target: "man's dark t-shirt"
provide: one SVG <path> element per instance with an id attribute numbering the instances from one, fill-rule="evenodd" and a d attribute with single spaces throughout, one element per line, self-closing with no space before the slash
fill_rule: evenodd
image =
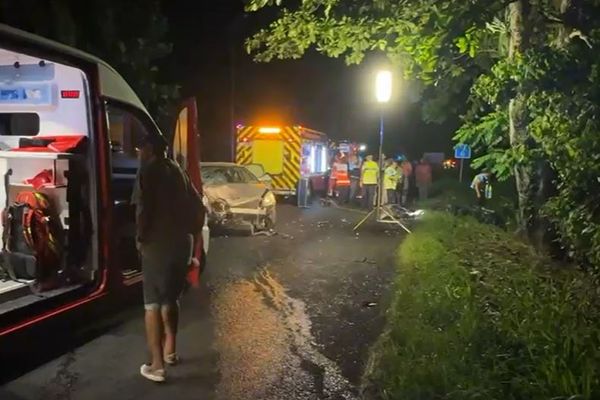
<path id="1" fill-rule="evenodd" d="M 174 161 L 166 158 L 161 158 L 154 161 L 141 169 L 139 180 L 138 206 L 139 210 L 138 219 L 138 240 L 143 243 L 162 242 L 189 234 L 186 230 L 188 199 L 188 191 L 189 181 L 186 175 Z"/>

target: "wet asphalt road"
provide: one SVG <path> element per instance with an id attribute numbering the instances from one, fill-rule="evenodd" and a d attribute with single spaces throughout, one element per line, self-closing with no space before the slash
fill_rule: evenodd
<path id="1" fill-rule="evenodd" d="M 237 400 L 248 399 L 357 399 L 360 380 L 369 347 L 381 331 L 386 300 L 393 280 L 395 250 L 404 234 L 392 228 L 369 222 L 356 235 L 351 228 L 363 216 L 355 212 L 316 205 L 306 211 L 282 204 L 278 211 L 278 236 L 220 237 L 213 238 L 202 288 L 188 292 L 182 303 L 182 318 L 179 339 L 179 352 L 183 360 L 182 364 L 168 370 L 168 382 L 160 386 L 139 377 L 139 367 L 146 360 L 142 306 L 126 308 L 121 316 L 125 321 L 67 353 L 5 385 L 0 388 L 0 400 L 209 399 Z"/>

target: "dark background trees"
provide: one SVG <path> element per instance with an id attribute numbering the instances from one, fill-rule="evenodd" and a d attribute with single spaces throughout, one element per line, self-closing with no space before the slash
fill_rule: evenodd
<path id="1" fill-rule="evenodd" d="M 330 60 L 311 51 L 303 60 L 273 62 L 268 64 L 255 64 L 244 50 L 244 39 L 277 16 L 272 12 L 248 15 L 244 12 L 242 0 L 201 1 L 193 0 L 135 0 L 129 1 L 26 0 L 22 1 L 0 0 L 0 21 L 77 47 L 99 56 L 115 67 L 129 81 L 153 114 L 157 115 L 166 134 L 170 129 L 170 111 L 180 97 L 197 96 L 203 142 L 203 157 L 208 160 L 227 160 L 232 156 L 232 127 L 238 123 L 288 123 L 301 124 L 326 132 L 335 138 L 348 138 L 369 143 L 376 149 L 377 131 L 377 113 L 373 109 L 369 81 L 370 63 L 349 69 L 339 60 Z M 402 88 L 401 104 L 388 112 L 388 154 L 405 152 L 415 159 L 425 151 L 450 151 L 448 135 L 457 125 L 456 117 L 443 127 L 424 123 L 421 117 L 421 87 Z M 442 108 L 461 104 L 448 96 L 440 96 Z M 440 118 L 433 112 L 432 118 Z"/>
<path id="2" fill-rule="evenodd" d="M 104 0 L 54 0 L 50 1 L 30 0 L 17 1 L 3 0 L 0 4 L 0 21 L 7 24 L 65 43 L 91 53 L 107 61 L 117 69 L 133 87 L 140 97 L 161 123 L 165 124 L 173 101 L 178 95 L 177 86 L 161 83 L 159 65 L 160 60 L 169 55 L 172 47 L 166 38 L 168 26 L 167 20 L 162 12 L 160 2 L 155 0 L 134 0 L 126 1 Z"/>

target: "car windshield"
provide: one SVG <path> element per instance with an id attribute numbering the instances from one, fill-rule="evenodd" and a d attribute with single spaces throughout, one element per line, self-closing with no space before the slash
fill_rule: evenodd
<path id="1" fill-rule="evenodd" d="M 202 178 L 204 183 L 213 185 L 224 184 L 251 183 L 257 183 L 259 180 L 243 167 L 231 166 L 203 166 L 201 170 Z"/>
<path id="2" fill-rule="evenodd" d="M 260 164 L 248 164 L 250 165 L 245 165 L 245 168 L 255 176 L 258 178 L 260 178 L 265 175 L 264 167 Z"/>

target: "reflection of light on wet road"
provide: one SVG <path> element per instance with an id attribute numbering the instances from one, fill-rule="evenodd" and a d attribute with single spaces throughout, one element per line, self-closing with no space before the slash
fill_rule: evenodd
<path id="1" fill-rule="evenodd" d="M 261 398 L 265 395 L 260 391 L 276 383 L 277 377 L 276 372 L 282 363 L 286 350 L 286 341 L 285 332 L 281 329 L 279 319 L 275 312 L 268 308 L 262 299 L 262 295 L 253 283 L 241 281 L 226 286 L 218 293 L 215 299 L 213 309 L 216 322 L 216 346 L 219 353 L 219 366 L 221 381 L 218 391 L 219 398 L 235 400 L 242 399 Z"/>
<path id="2" fill-rule="evenodd" d="M 253 281 L 239 281 L 225 286 L 216 296 L 213 309 L 215 316 L 217 337 L 216 344 L 219 355 L 219 365 L 221 380 L 218 389 L 218 398 L 231 400 L 254 399 L 276 400 L 283 399 L 355 399 L 353 388 L 343 376 L 335 363 L 319 352 L 311 331 L 311 323 L 303 302 L 288 296 L 282 285 L 264 269 Z"/>

